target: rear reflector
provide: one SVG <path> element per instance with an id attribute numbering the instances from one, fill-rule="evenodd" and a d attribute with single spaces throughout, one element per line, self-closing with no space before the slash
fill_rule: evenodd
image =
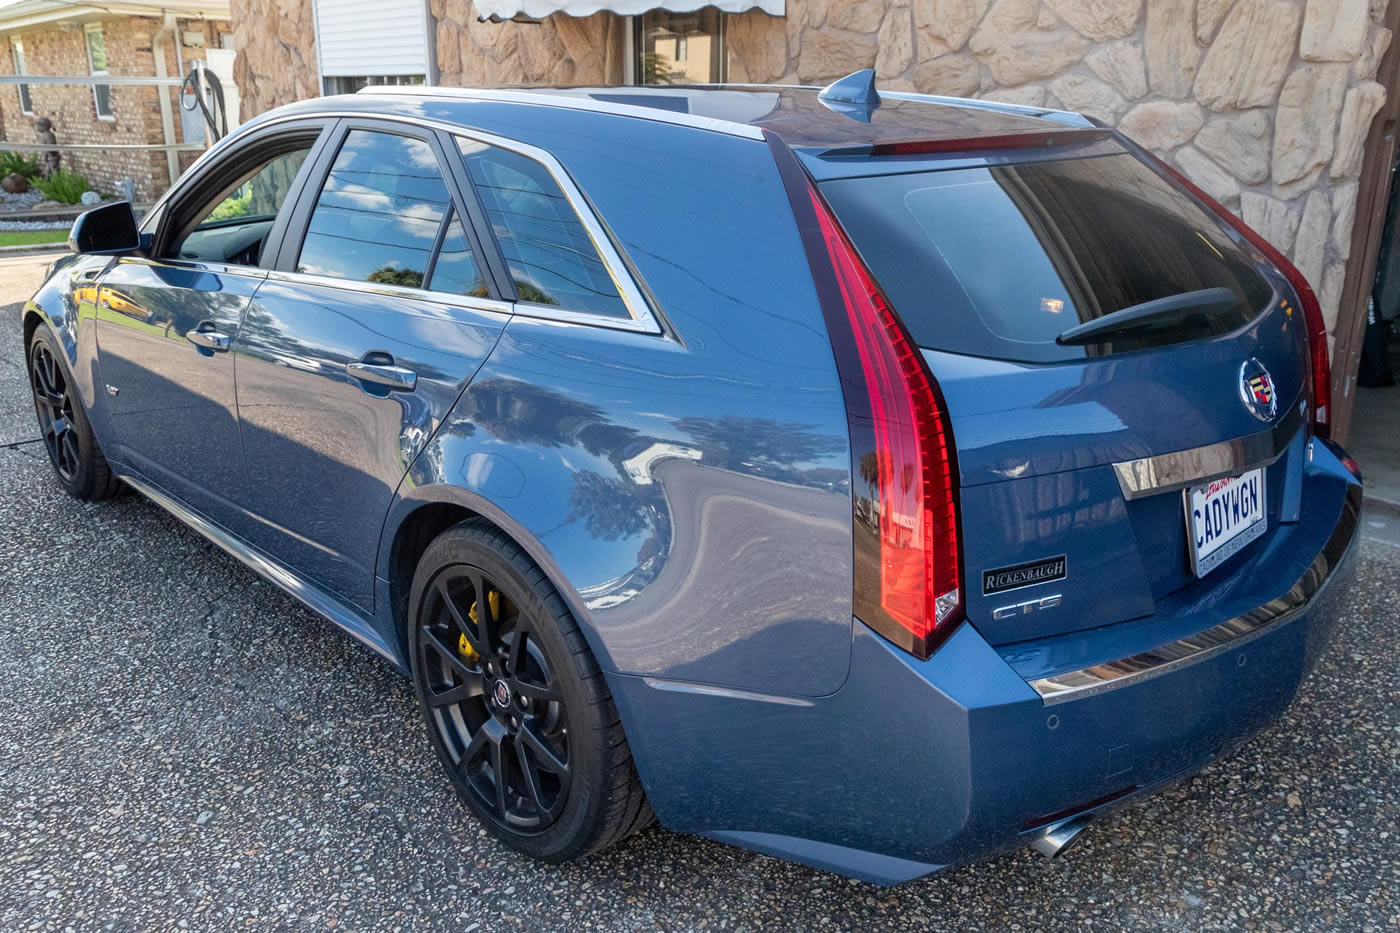
<path id="1" fill-rule="evenodd" d="M 1310 359 L 1309 374 L 1309 397 L 1311 401 L 1310 431 L 1316 436 L 1326 437 L 1330 436 L 1330 367 L 1326 325 L 1319 302 L 1312 288 L 1300 271 L 1271 244 L 1234 214 L 1193 183 L 1177 170 L 1145 150 L 1135 146 L 1136 151 L 1150 159 L 1163 171 L 1218 215 L 1264 255 L 1285 277 L 1296 293 L 1303 312 L 1307 347 Z"/>
<path id="2" fill-rule="evenodd" d="M 869 410 L 868 425 L 874 448 L 860 453 L 855 485 L 867 484 L 870 490 L 855 489 L 857 525 L 862 521 L 861 498 L 874 507 L 865 520 L 876 527 L 879 567 L 878 604 L 869 598 L 877 588 L 856 579 L 856 615 L 892 641 L 921 657 L 927 657 L 961 617 L 958 516 L 951 433 L 944 403 L 922 357 L 822 197 L 810 184 L 808 192 L 852 336 Z M 862 575 L 861 547 L 857 543 L 856 575 Z M 842 375 L 848 386 L 857 382 Z"/>

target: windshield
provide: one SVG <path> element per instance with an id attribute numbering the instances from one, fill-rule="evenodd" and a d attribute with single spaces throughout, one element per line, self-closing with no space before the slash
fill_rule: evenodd
<path id="1" fill-rule="evenodd" d="M 1274 293 L 1252 258 L 1215 217 L 1133 155 L 1127 153 L 1067 160 L 844 179 L 823 183 L 823 193 L 918 344 L 940 350 L 1024 362 L 1050 362 L 1159 346 L 1228 333 L 1242 326 L 1268 306 Z M 1220 288 L 1230 290 L 1236 300 L 1214 302 L 1163 326 L 1113 334 L 1079 345 L 1058 345 L 1055 338 L 1075 326 L 1127 308 L 1187 293 Z"/>

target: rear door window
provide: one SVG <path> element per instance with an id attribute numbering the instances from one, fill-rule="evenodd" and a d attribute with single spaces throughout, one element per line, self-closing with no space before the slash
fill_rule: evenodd
<path id="1" fill-rule="evenodd" d="M 486 294 L 485 282 L 457 215 L 432 146 L 422 139 L 385 132 L 356 129 L 348 133 L 329 171 L 313 209 L 296 266 L 298 272 L 350 280 L 480 296 Z"/>
<path id="2" fill-rule="evenodd" d="M 588 232 L 554 178 L 543 165 L 527 156 L 477 141 L 462 139 L 459 144 L 466 167 L 480 198 L 520 301 L 560 307 L 567 310 L 624 318 L 630 314 Z"/>
<path id="3" fill-rule="evenodd" d="M 820 188 L 919 346 L 953 352 L 1024 362 L 1048 362 L 1164 345 L 1228 333 L 1246 324 L 1269 306 L 1274 292 L 1248 253 L 1212 215 L 1130 153 L 1075 159 L 836 180 Z M 1086 345 L 1060 346 L 1055 338 L 1075 325 L 1154 300 L 1217 288 L 1229 289 L 1236 300 L 1214 303 L 1183 320 L 1105 338 Z"/>

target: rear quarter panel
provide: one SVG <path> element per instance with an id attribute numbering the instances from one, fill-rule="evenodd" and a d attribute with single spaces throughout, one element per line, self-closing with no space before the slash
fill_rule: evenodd
<path id="1" fill-rule="evenodd" d="M 817 695 L 836 691 L 848 675 L 851 637 L 851 562 L 848 436 L 842 392 L 807 262 L 772 158 L 764 143 L 641 120 L 540 108 L 475 104 L 423 102 L 426 117 L 443 105 L 473 126 L 549 149 L 566 166 L 635 265 L 669 326 L 667 336 L 654 336 L 516 317 L 448 420 L 408 474 L 391 525 L 421 503 L 444 497 L 467 502 L 506 525 L 564 589 L 606 670 L 766 692 Z"/>

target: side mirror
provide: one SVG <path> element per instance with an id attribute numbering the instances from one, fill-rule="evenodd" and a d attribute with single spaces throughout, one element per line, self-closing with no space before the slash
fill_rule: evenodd
<path id="1" fill-rule="evenodd" d="M 130 202 L 120 201 L 94 208 L 78 216 L 71 229 L 68 244 L 71 251 L 81 254 L 104 255 L 117 255 L 138 251 L 141 247 L 141 238 L 138 232 L 136 220 Z"/>

